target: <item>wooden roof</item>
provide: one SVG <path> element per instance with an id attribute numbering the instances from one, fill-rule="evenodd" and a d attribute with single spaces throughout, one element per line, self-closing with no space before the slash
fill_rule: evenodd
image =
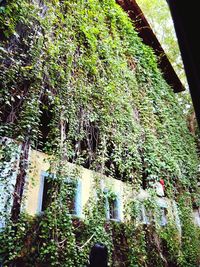
<path id="1" fill-rule="evenodd" d="M 138 5 L 135 0 L 116 0 L 116 1 L 128 14 L 130 18 L 134 21 L 134 25 L 136 29 L 138 32 L 138 34 L 142 39 L 145 44 L 153 48 L 153 49 L 155 53 L 158 58 L 158 63 L 159 67 L 163 73 L 163 75 L 168 84 L 172 87 L 175 93 L 183 91 L 185 89 L 177 75 L 175 71 L 165 53 L 165 52 L 162 47 L 156 36 L 152 30 L 142 11 Z"/>

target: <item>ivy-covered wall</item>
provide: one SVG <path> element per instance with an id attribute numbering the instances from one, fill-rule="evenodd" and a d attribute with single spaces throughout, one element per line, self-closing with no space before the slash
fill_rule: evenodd
<path id="1" fill-rule="evenodd" d="M 28 153 L 27 144 L 50 155 L 55 157 L 59 187 L 55 185 L 55 193 L 58 197 L 58 188 L 62 188 L 63 162 L 65 160 L 130 183 L 135 188 L 148 187 L 156 180 L 164 178 L 168 197 L 176 198 L 182 208 L 183 237 L 181 248 L 176 241 L 172 226 L 161 235 L 151 237 L 150 233 L 152 229 L 136 229 L 134 221 L 127 226 L 121 225 L 107 225 L 97 204 L 90 206 L 88 220 L 84 223 L 72 221 L 64 205 L 60 208 L 60 199 L 56 197 L 42 219 L 27 219 L 22 215 L 16 220 L 12 220 L 1 237 L 3 244 L 1 253 L 9 264 L 23 258 L 32 266 L 48 262 L 47 266 L 83 266 L 89 249 L 88 243 L 81 249 L 77 249 L 94 234 L 96 240 L 100 240 L 108 245 L 110 254 L 118 248 L 119 254 L 110 257 L 111 266 L 166 266 L 175 262 L 176 266 L 198 266 L 198 232 L 191 220 L 186 218 L 191 218 L 192 202 L 199 206 L 197 182 L 199 161 L 194 139 L 188 130 L 185 119 L 177 98 L 157 67 L 157 60 L 152 50 L 143 44 L 127 15 L 114 0 L 53 0 L 49 1 L 7 0 L 0 3 L 0 45 L 1 123 L 0 135 L 10 137 L 23 143 L 20 160 L 17 191 L 25 181 Z M 167 254 L 163 256 L 161 246 L 158 241 L 161 237 L 166 241 L 165 250 Z M 187 199 L 188 209 L 184 209 L 183 199 Z M 19 205 L 21 196 L 15 199 L 15 206 Z M 7 160 L 3 150 L 2 162 Z M 60 211 L 54 217 L 56 206 Z M 6 179 L 1 178 L 0 182 L 5 183 Z M 16 219 L 16 209 L 12 211 Z M 150 257 L 152 250 L 155 255 Z M 121 243 L 123 248 L 119 249 Z"/>

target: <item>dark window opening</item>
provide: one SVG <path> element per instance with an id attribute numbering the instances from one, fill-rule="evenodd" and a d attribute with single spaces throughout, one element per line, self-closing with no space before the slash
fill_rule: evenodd
<path id="1" fill-rule="evenodd" d="M 68 208 L 69 212 L 69 214 L 76 215 L 77 213 L 77 206 L 76 208 L 77 203 L 76 202 L 77 194 L 79 194 L 77 187 L 77 181 L 67 180 L 66 181 L 65 187 L 66 185 L 65 191 L 66 189 L 65 198 L 63 200 L 66 204 Z M 44 182 L 43 189 L 42 202 L 41 211 L 45 211 L 52 202 L 53 200 L 53 188 L 56 188 L 54 187 L 59 186 L 56 182 L 53 177 L 48 176 L 44 176 Z M 81 204 L 79 203 L 78 203 L 79 205 Z"/>
<path id="2" fill-rule="evenodd" d="M 74 163 L 79 160 L 79 155 L 81 155 L 81 162 L 80 164 L 84 167 L 90 169 L 96 157 L 96 154 L 97 148 L 99 144 L 99 130 L 98 125 L 95 124 L 95 122 L 88 122 L 88 121 L 84 123 L 83 128 L 85 135 L 82 139 L 78 140 L 73 140 L 71 141 L 73 145 L 74 151 L 74 155 L 68 161 Z"/>
<path id="3" fill-rule="evenodd" d="M 148 173 L 146 169 L 146 164 L 144 160 L 144 156 L 141 156 L 142 164 L 142 189 L 145 190 L 147 189 L 148 185 L 147 181 Z"/>
<path id="4" fill-rule="evenodd" d="M 120 203 L 118 197 L 112 192 L 107 189 L 104 189 L 105 204 L 106 218 L 108 220 L 120 220 L 120 215 L 119 211 L 120 207 Z"/>
<path id="5" fill-rule="evenodd" d="M 43 190 L 42 203 L 42 211 L 45 211 L 50 204 L 51 204 L 52 200 L 52 195 L 53 181 L 49 178 L 45 176 L 44 179 L 44 186 Z"/>
<path id="6" fill-rule="evenodd" d="M 46 105 L 43 103 L 42 102 L 40 109 L 41 113 L 39 127 L 39 131 L 38 142 L 37 149 L 39 150 L 43 150 L 47 142 L 49 133 L 50 133 L 50 123 L 53 117 L 53 106 L 51 105 Z"/>
<path id="7" fill-rule="evenodd" d="M 112 143 L 110 142 L 108 143 L 107 144 L 107 155 L 108 159 L 105 163 L 105 175 L 109 176 L 110 175 L 115 177 L 116 179 L 124 181 L 128 181 L 130 179 L 125 172 L 120 171 L 118 164 L 114 160 L 114 147 Z"/>
<path id="8" fill-rule="evenodd" d="M 132 165 L 131 168 L 128 163 L 127 165 L 129 167 L 127 169 L 124 167 L 126 164 L 122 167 L 122 162 L 126 163 L 128 157 L 129 158 L 134 157 L 128 149 L 129 148 L 124 148 L 124 149 L 120 155 L 118 155 L 118 153 L 119 152 L 115 151 L 115 148 L 112 142 L 113 141 L 108 141 L 107 146 L 106 144 L 107 151 L 107 155 L 105 156 L 109 159 L 105 162 L 105 169 L 104 174 L 108 176 L 110 175 L 119 180 L 123 181 L 132 182 L 133 177 L 134 176 L 130 174 L 134 174 L 136 172 L 136 168 Z M 118 157 L 120 157 L 120 162 L 118 158 Z"/>
<path id="9" fill-rule="evenodd" d="M 147 189 L 147 175 L 145 171 L 143 171 L 142 174 L 142 189 L 145 190 Z"/>
<path id="10" fill-rule="evenodd" d="M 109 202 L 109 215 L 110 219 L 118 219 L 118 209 L 117 200 L 115 199 L 110 199 Z"/>

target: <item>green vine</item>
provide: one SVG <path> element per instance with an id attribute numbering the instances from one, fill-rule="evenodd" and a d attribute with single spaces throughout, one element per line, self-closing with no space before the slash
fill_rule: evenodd
<path id="1" fill-rule="evenodd" d="M 43 151 L 53 158 L 50 162 L 51 167 L 49 171 L 55 174 L 50 204 L 40 216 L 32 218 L 22 213 L 18 222 L 12 223 L 9 217 L 9 211 L 11 207 L 11 198 L 10 191 L 5 191 L 8 196 L 5 207 L 0 213 L 7 223 L 4 231 L 0 232 L 1 255 L 6 266 L 25 263 L 31 266 L 39 266 L 47 262 L 51 266 L 83 266 L 87 264 L 89 251 L 92 244 L 98 241 L 108 245 L 110 266 L 167 266 L 173 262 L 178 266 L 199 266 L 199 231 L 192 222 L 192 201 L 199 208 L 199 189 L 197 185 L 199 160 L 196 148 L 195 138 L 190 134 L 178 98 L 166 82 L 157 66 L 157 60 L 152 49 L 143 44 L 127 15 L 114 0 L 95 0 L 81 1 L 57 0 L 45 1 L 12 0 L 0 2 L 0 31 L 1 35 L 0 54 L 0 101 L 1 109 L 0 114 L 1 122 L 0 135 L 21 142 L 28 139 L 32 148 Z M 105 196 L 96 181 L 96 191 L 86 207 L 84 221 L 70 214 L 70 200 L 75 193 L 73 185 L 66 183 L 66 177 L 79 177 L 79 173 L 70 173 L 66 165 L 67 161 L 126 182 L 134 189 L 149 187 L 161 178 L 165 180 L 166 196 L 177 200 L 181 213 L 182 236 L 180 242 L 174 221 L 169 220 L 167 227 L 160 229 L 156 221 L 147 226 L 136 223 L 140 205 L 134 201 L 130 203 L 127 215 L 128 223 L 106 221 L 105 210 Z M 1 146 L 1 162 L 7 162 L 18 145 L 14 144 L 7 146 Z M 10 172 L 0 178 L 0 182 L 5 189 L 16 170 L 12 165 Z M 154 197 L 142 203 L 155 214 L 157 209 Z M 110 191 L 110 199 L 115 199 L 115 193 Z M 186 199 L 189 204 L 188 208 L 183 205 Z M 186 194 L 189 198 L 181 198 Z"/>

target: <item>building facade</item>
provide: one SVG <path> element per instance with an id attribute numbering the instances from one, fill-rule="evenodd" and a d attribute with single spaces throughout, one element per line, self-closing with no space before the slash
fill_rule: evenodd
<path id="1" fill-rule="evenodd" d="M 0 248 L 2 266 L 56 266 L 79 267 L 87 265 L 89 252 L 94 243 L 100 242 L 108 246 L 109 266 L 123 267 L 146 266 L 182 266 L 193 267 L 199 265 L 199 156 L 197 152 L 196 139 L 189 131 L 182 107 L 175 93 L 183 89 L 169 62 L 156 57 L 159 45 L 148 47 L 157 38 L 152 34 L 138 32 L 138 24 L 130 19 L 137 18 L 138 10 L 134 1 L 100 1 L 96 0 L 84 1 L 25 1 L 1 2 L 1 11 L 4 15 L 0 20 L 2 37 L 0 74 L 2 91 L 1 104 L 1 142 L 0 213 L 1 217 Z M 142 26 L 148 26 L 142 15 Z M 130 18 L 124 10 L 133 12 Z"/>

